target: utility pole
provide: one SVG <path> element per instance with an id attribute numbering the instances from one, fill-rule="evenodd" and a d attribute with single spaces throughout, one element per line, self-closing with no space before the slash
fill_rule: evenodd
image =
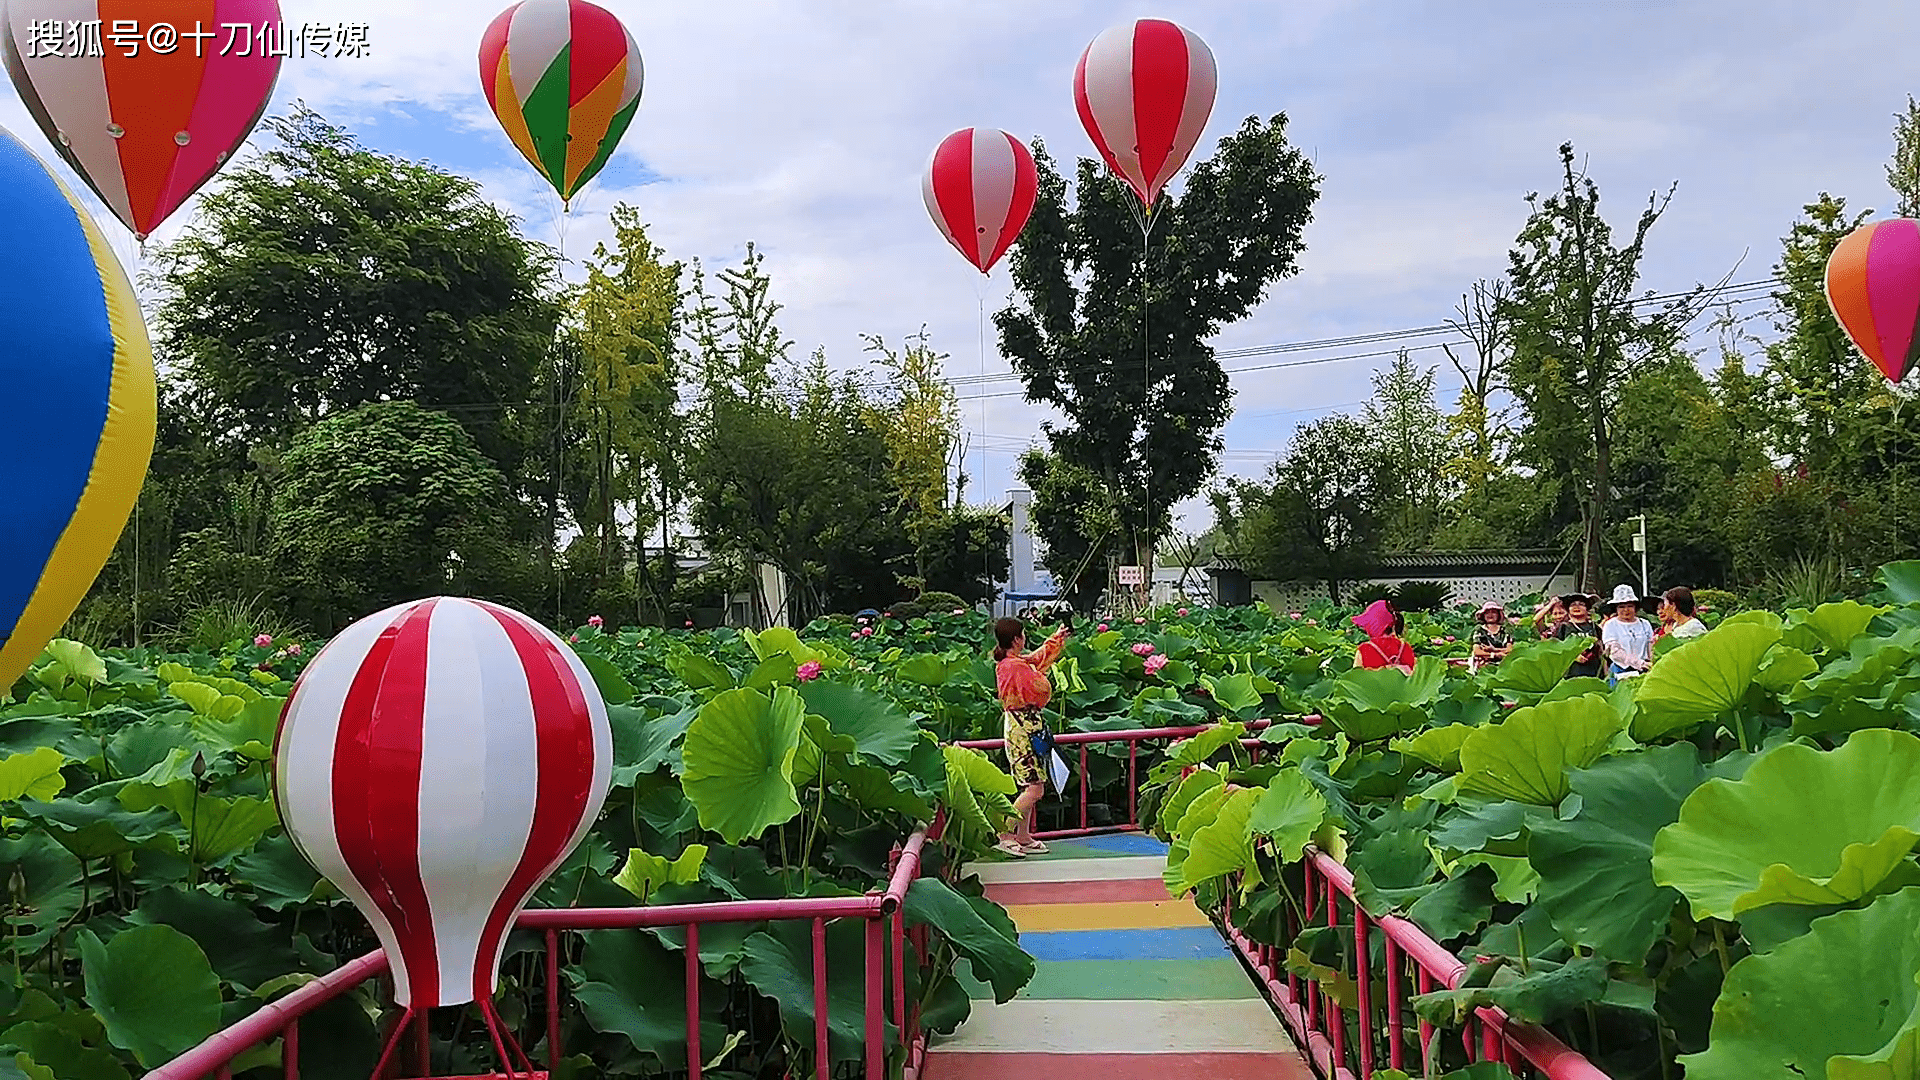
<path id="1" fill-rule="evenodd" d="M 1633 538 L 1633 549 L 1639 553 L 1641 583 L 1642 581 L 1641 596 L 1645 597 L 1650 595 L 1650 584 L 1648 572 L 1648 536 L 1646 528 L 1646 517 L 1643 513 L 1627 520 L 1638 522 L 1639 529 Z"/>

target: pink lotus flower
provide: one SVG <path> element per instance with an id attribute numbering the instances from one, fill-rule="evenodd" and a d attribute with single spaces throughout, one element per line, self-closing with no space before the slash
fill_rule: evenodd
<path id="1" fill-rule="evenodd" d="M 1446 643 L 1450 644 L 1453 643 L 1457 643 L 1458 639 L 1455 635 L 1447 635 L 1445 639 Z"/>
<path id="2" fill-rule="evenodd" d="M 598 615 L 591 615 L 587 621 L 588 625 L 596 629 L 600 628 L 604 625 L 604 621 L 602 617 Z"/>
<path id="3" fill-rule="evenodd" d="M 1144 625 L 1147 620 L 1143 617 L 1136 617 L 1133 622 L 1137 625 Z"/>
<path id="4" fill-rule="evenodd" d="M 811 681 L 819 677 L 822 673 L 822 665 L 816 661 L 808 661 L 797 668 L 796 675 L 800 681 L 805 682 Z"/>
<path id="5" fill-rule="evenodd" d="M 1109 631 L 1109 624 L 1103 622 L 1097 625 L 1097 633 L 1104 633 Z"/>
<path id="6" fill-rule="evenodd" d="M 299 656 L 303 654 L 302 646 L 298 643 L 293 643 L 288 645 L 286 651 L 289 656 Z"/>
<path id="7" fill-rule="evenodd" d="M 1181 617 L 1185 617 L 1189 615 L 1189 609 L 1184 607 L 1177 610 L 1177 614 Z"/>
<path id="8" fill-rule="evenodd" d="M 568 639 L 570 643 L 578 643 L 580 639 L 579 639 L 578 635 L 570 634 Z"/>
<path id="9" fill-rule="evenodd" d="M 1155 646 L 1149 643 L 1142 642 L 1134 644 L 1131 648 L 1133 653 L 1143 657 L 1152 655 L 1155 651 Z"/>
<path id="10" fill-rule="evenodd" d="M 1309 618 L 1305 620 L 1306 624 L 1312 626 L 1318 626 L 1318 620 Z"/>
<path id="11" fill-rule="evenodd" d="M 888 618 L 892 617 L 890 611 L 886 612 L 883 612 L 882 615 L 883 618 Z"/>
<path id="12" fill-rule="evenodd" d="M 1294 620 L 1299 620 L 1303 618 L 1303 613 L 1301 612 L 1295 611 L 1288 614 L 1288 618 Z"/>
<path id="13" fill-rule="evenodd" d="M 864 638 L 872 636 L 874 632 L 873 627 L 870 626 L 861 628 L 860 636 Z"/>
<path id="14" fill-rule="evenodd" d="M 860 634 L 857 630 L 850 633 L 850 639 L 858 640 L 860 638 Z"/>
<path id="15" fill-rule="evenodd" d="M 686 620 L 683 627 L 690 629 L 694 627 L 694 624 L 692 620 Z"/>
<path id="16" fill-rule="evenodd" d="M 953 610 L 952 615 L 957 616 L 962 616 L 966 613 L 964 608 L 958 608 Z"/>
<path id="17" fill-rule="evenodd" d="M 265 648 L 272 645 L 273 639 L 269 634 L 262 633 L 255 636 L 254 643 L 255 647 Z"/>
<path id="18" fill-rule="evenodd" d="M 1147 658 L 1144 665 L 1145 671 L 1148 675 L 1157 675 L 1166 665 L 1169 659 L 1164 655 L 1154 655 Z"/>

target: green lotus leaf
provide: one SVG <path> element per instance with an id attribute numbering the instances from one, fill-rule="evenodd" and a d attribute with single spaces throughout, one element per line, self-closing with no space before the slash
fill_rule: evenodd
<path id="1" fill-rule="evenodd" d="M 1261 789 L 1238 789 L 1222 800 L 1211 821 L 1193 831 L 1188 840 L 1188 854 L 1182 865 L 1182 892 L 1187 891 L 1215 878 L 1253 866 L 1252 835 L 1249 830 L 1249 818 L 1252 808 L 1264 793 Z"/>
<path id="2" fill-rule="evenodd" d="M 16 1023 L 0 1034 L 0 1042 L 18 1048 L 19 1057 L 30 1057 L 33 1063 L 43 1069 L 48 1080 L 128 1080 L 130 1074 L 110 1050 L 99 1046 L 87 1046 L 71 1024 L 63 1027 L 51 1022 Z M 13 1080 L 17 1076 L 35 1075 L 24 1067 L 11 1074 L 5 1065 L 18 1063 L 0 1056 L 0 1080 Z M 62 1019 L 73 1019 L 72 1014 Z"/>
<path id="3" fill-rule="evenodd" d="M 1862 634 L 1873 619 L 1892 609 L 1884 606 L 1869 606 L 1850 599 L 1821 605 L 1811 611 L 1796 609 L 1790 612 L 1783 638 L 1786 645 L 1805 651 L 1845 650 L 1853 640 Z"/>
<path id="4" fill-rule="evenodd" d="M 191 857 L 199 863 L 214 863 L 250 849 L 266 832 L 279 824 L 278 813 L 272 801 L 264 797 L 244 796 L 227 797 L 198 793 L 196 782 L 190 776 L 160 784 L 132 781 L 121 788 L 118 797 L 122 805 L 137 814 L 160 806 L 174 812 L 191 837 Z"/>
<path id="5" fill-rule="evenodd" d="M 1396 739 L 1392 745 L 1393 749 L 1412 756 L 1446 772 L 1455 773 L 1460 771 L 1460 748 L 1477 727 L 1456 723 L 1444 727 L 1432 728 L 1412 738 Z"/>
<path id="6" fill-rule="evenodd" d="M 1368 914 L 1377 917 L 1396 911 L 1404 911 L 1430 891 L 1430 883 L 1437 870 L 1421 829 L 1405 828 L 1384 833 L 1358 848 L 1346 862 L 1354 874 L 1354 897 Z"/>
<path id="7" fill-rule="evenodd" d="M 759 632 L 747 630 L 742 634 L 758 661 L 765 662 L 776 656 L 785 656 L 793 660 L 796 665 L 812 662 L 821 662 L 826 658 L 822 652 L 803 643 L 792 628 L 775 626 Z"/>
<path id="8" fill-rule="evenodd" d="M 1477 1062 L 1457 1070 L 1451 1070 L 1430 1080 L 1512 1080 L 1514 1073 L 1502 1062 Z M 1424 1080 L 1420 1077 L 1414 1077 L 1403 1071 L 1394 1069 L 1376 1070 L 1374 1074 L 1375 1080 Z"/>
<path id="9" fill-rule="evenodd" d="M 1490 919 L 1495 899 L 1493 887 L 1498 877 L 1490 866 L 1474 865 L 1456 869 L 1456 873 L 1421 896 L 1407 908 L 1407 916 L 1437 941 L 1448 942 L 1476 931 Z"/>
<path id="10" fill-rule="evenodd" d="M 1036 969 L 1035 960 L 1020 948 L 1016 934 L 988 919 L 978 905 L 990 902 L 963 896 L 938 879 L 922 877 L 911 883 L 904 902 L 904 912 L 908 926 L 930 925 L 968 961 L 975 975 L 992 986 L 996 1003 L 1010 1001 L 1032 978 Z"/>
<path id="11" fill-rule="evenodd" d="M 1519 1020 L 1539 1024 L 1550 1023 L 1604 997 L 1608 987 L 1607 961 L 1599 957 L 1582 957 L 1557 967 L 1539 960 L 1532 961 L 1533 973 L 1522 975 L 1504 964 L 1495 970 L 1488 985 L 1470 986 L 1414 996 L 1409 1002 L 1421 1017 L 1438 1026 L 1457 1028 L 1480 1008 L 1497 1007 Z"/>
<path id="12" fill-rule="evenodd" d="M 944 656 L 930 653 L 921 653 L 906 658 L 893 670 L 896 677 L 926 686 L 935 687 L 945 684 L 955 670 L 955 664 Z"/>
<path id="13" fill-rule="evenodd" d="M 634 687 L 617 665 L 607 658 L 598 654 L 576 650 L 576 654 L 586 668 L 607 705 L 624 705 L 632 701 L 636 692 Z"/>
<path id="14" fill-rule="evenodd" d="M 697 689 L 729 689 L 736 687 L 736 677 L 730 670 L 709 657 L 689 651 L 676 651 L 667 658 L 666 665 L 690 687 Z"/>
<path id="15" fill-rule="evenodd" d="M 245 904 L 200 890 L 172 886 L 146 891 L 130 920 L 137 925 L 166 925 L 187 935 L 202 949 L 215 975 L 242 988 L 255 988 L 300 971 L 303 964 L 284 928 L 261 922 Z"/>
<path id="16" fill-rule="evenodd" d="M 1643 744 L 1727 715 L 1738 706 L 1759 671 L 1765 654 L 1780 640 L 1780 629 L 1753 622 L 1736 622 L 1729 620 L 1683 649 L 1659 660 L 1646 675 L 1640 677 L 1635 699 L 1638 709 L 1632 724 L 1632 736 Z"/>
<path id="17" fill-rule="evenodd" d="M 107 665 L 96 652 L 84 644 L 66 639 L 54 639 L 48 643 L 44 651 L 58 666 L 58 675 L 74 681 L 99 685 L 108 681 Z"/>
<path id="18" fill-rule="evenodd" d="M 1455 865 L 1452 873 L 1457 874 L 1472 866 L 1483 866 L 1493 871 L 1495 878 L 1492 890 L 1495 898 L 1502 902 L 1523 904 L 1533 902 L 1539 891 L 1540 877 L 1525 857 L 1496 855 L 1483 852 L 1474 852 L 1461 857 Z"/>
<path id="19" fill-rule="evenodd" d="M 1788 710 L 1794 717 L 1794 734 L 1831 734 L 1903 723 L 1909 718 L 1905 700 L 1920 688 L 1920 627 L 1910 627 L 1887 637 L 1857 638 L 1844 656 L 1831 660 L 1824 669 L 1794 686 L 1787 695 Z"/>
<path id="20" fill-rule="evenodd" d="M 688 729 L 683 746 L 683 790 L 697 809 L 701 826 L 719 833 L 728 845 L 759 836 L 766 829 L 792 819 L 800 810 L 791 774 L 805 713 L 801 697 L 790 688 L 778 687 L 771 698 L 757 691 L 743 688 L 723 691 L 703 705 Z"/>
<path id="21" fill-rule="evenodd" d="M 1017 790 L 1013 778 L 997 768 L 985 755 L 964 747 L 946 745 L 941 747 L 945 768 L 944 804 L 974 833 L 976 839 L 982 839 L 998 832 L 1014 813 L 1009 797 Z"/>
<path id="22" fill-rule="evenodd" d="M 853 760 L 835 763 L 830 778 L 859 806 L 870 813 L 893 812 L 919 822 L 931 821 L 935 810 L 926 799 L 912 791 L 899 789 L 893 782 L 894 773 L 881 767 Z"/>
<path id="23" fill-rule="evenodd" d="M 1881 897 L 1863 909 L 1843 911 L 1814 921 L 1808 932 L 1771 950 L 1743 958 L 1733 966 L 1714 1005 L 1709 1047 L 1704 1053 L 1681 1056 L 1688 1080 L 1864 1080 L 1914 1077 L 1913 1038 L 1920 966 L 1920 889 L 1909 889 Z"/>
<path id="24" fill-rule="evenodd" d="M 779 920 L 746 939 L 739 971 L 743 979 L 762 995 L 777 1003 L 786 1038 L 811 1050 L 814 1045 L 816 1009 L 812 928 L 808 920 Z M 827 923 L 826 944 L 827 1023 L 831 1056 L 837 1061 L 856 1060 L 862 1055 L 864 1035 L 864 966 L 862 921 L 842 919 Z M 886 1038 L 892 1042 L 891 1022 L 888 1018 Z M 715 995 L 725 1001 L 724 990 Z"/>
<path id="25" fill-rule="evenodd" d="M 1920 560 L 1892 562 L 1881 567 L 1875 575 L 1875 580 L 1881 584 L 1883 598 L 1892 604 L 1903 605 L 1920 603 Z"/>
<path id="26" fill-rule="evenodd" d="M 1298 770 L 1285 770 L 1274 776 L 1252 807 L 1248 819 L 1248 828 L 1251 833 L 1271 840 L 1283 861 L 1292 862 L 1302 858 L 1304 850 L 1327 819 L 1328 805 L 1320 791 Z"/>
<path id="27" fill-rule="evenodd" d="M 1769 652 L 1754 677 L 1754 683 L 1777 695 L 1788 691 L 1801 681 L 1817 673 L 1820 669 L 1818 662 L 1804 651 L 1783 643 Z"/>
<path id="28" fill-rule="evenodd" d="M 1603 760 L 1571 774 L 1571 791 L 1580 797 L 1580 811 L 1567 821 L 1548 817 L 1531 822 L 1527 857 L 1540 879 L 1539 899 L 1563 940 L 1619 962 L 1639 965 L 1665 929 L 1680 894 L 1655 882 L 1651 870 L 1655 838 L 1661 829 L 1679 819 L 1682 803 L 1707 778 L 1692 743 L 1682 743 Z"/>
<path id="29" fill-rule="evenodd" d="M 1719 625 L 1720 627 L 1736 625 L 1756 625 L 1771 630 L 1784 632 L 1784 619 L 1779 615 L 1768 610 L 1753 609 L 1740 612 L 1726 618 Z"/>
<path id="30" fill-rule="evenodd" d="M 1258 707 L 1263 697 L 1255 687 L 1252 673 L 1238 673 L 1216 680 L 1208 680 L 1206 684 L 1213 699 L 1230 712 L 1237 713 Z"/>
<path id="31" fill-rule="evenodd" d="M 1186 807 L 1172 829 L 1166 866 L 1163 868 L 1162 877 L 1169 891 L 1175 893 L 1184 891 L 1184 862 L 1189 852 L 1194 834 L 1215 820 L 1221 807 L 1234 790 L 1222 785 L 1212 785 L 1202 789 Z"/>
<path id="32" fill-rule="evenodd" d="M 853 737 L 857 754 L 883 765 L 903 764 L 919 739 L 920 729 L 909 715 L 890 699 L 863 687 L 821 678 L 801 685 L 800 691 L 808 712 L 823 716 L 834 732 Z"/>
<path id="33" fill-rule="evenodd" d="M 741 686 L 767 692 L 776 686 L 793 684 L 797 673 L 797 665 L 791 657 L 783 654 L 777 654 L 761 662 L 751 670 L 741 682 Z"/>
<path id="34" fill-rule="evenodd" d="M 664 764 L 674 764 L 674 748 L 699 714 L 699 708 L 691 707 L 651 718 L 646 710 L 632 705 L 609 705 L 607 711 L 613 738 L 612 784 L 617 787 L 631 787 L 639 777 L 654 773 Z"/>
<path id="35" fill-rule="evenodd" d="M 29 752 L 10 755 L 0 760 L 0 801 L 11 802 L 25 798 L 44 802 L 56 798 L 64 788 L 65 782 L 61 771 L 67 758 L 58 750 L 50 747 L 42 747 Z"/>
<path id="36" fill-rule="evenodd" d="M 46 833 L 75 855 L 85 859 L 103 858 L 131 850 L 170 827 L 174 820 L 165 809 L 154 808 L 141 813 L 128 812 L 115 797 L 119 784 L 98 785 L 75 797 L 22 804 L 13 811 L 23 818 L 36 822 Z"/>
<path id="37" fill-rule="evenodd" d="M 687 1055 L 686 967 L 683 952 L 670 950 L 651 934 L 608 930 L 585 933 L 575 997 L 587 1022 L 596 1031 L 625 1036 L 635 1049 L 653 1057 L 668 1069 L 684 1069 Z M 717 1047 L 726 1036 L 726 1029 L 716 1020 L 727 996 L 724 988 L 707 982 L 700 993 L 701 1046 Z"/>
<path id="38" fill-rule="evenodd" d="M 1234 746 L 1245 734 L 1245 726 L 1238 722 L 1230 722 L 1211 727 L 1190 738 L 1184 739 L 1171 746 L 1167 760 L 1155 769 L 1155 774 L 1176 773 L 1187 766 L 1196 766 L 1205 762 L 1222 748 Z"/>
<path id="39" fill-rule="evenodd" d="M 1487 683 L 1490 689 L 1528 695 L 1544 695 L 1554 690 L 1566 676 L 1569 668 L 1590 643 L 1591 639 L 1582 637 L 1517 644 L 1508 656 L 1494 667 Z"/>
<path id="40" fill-rule="evenodd" d="M 1429 706 L 1439 695 L 1445 676 L 1445 663 L 1436 656 L 1419 657 L 1411 676 L 1391 669 L 1370 670 L 1355 668 L 1341 674 L 1329 689 L 1329 698 L 1346 702 L 1361 710 L 1386 711 L 1398 706 Z"/>
<path id="41" fill-rule="evenodd" d="M 1556 806 L 1569 792 L 1566 770 L 1587 767 L 1605 754 L 1620 729 L 1620 719 L 1607 700 L 1594 694 L 1575 699 L 1559 701 L 1517 710 L 1502 723 L 1476 729 L 1461 746 L 1460 790 L 1502 797 L 1541 806 Z"/>
<path id="42" fill-rule="evenodd" d="M 672 884 L 689 884 L 700 880 L 700 870 L 708 851 L 707 845 L 691 844 L 677 858 L 670 860 L 665 857 L 651 854 L 639 848 L 630 848 L 626 863 L 613 879 L 614 883 L 645 902 L 662 886 Z"/>
<path id="43" fill-rule="evenodd" d="M 221 1021 L 221 984 L 200 947 L 188 936 L 165 925 L 145 925 L 123 930 L 104 945 L 89 929 L 79 932 L 86 1000 L 98 1015 L 112 1044 L 128 1051 L 144 1066 L 155 1067 L 195 1046 L 218 1028 Z"/>
<path id="44" fill-rule="evenodd" d="M 1225 783 L 1224 776 L 1216 770 L 1200 768 L 1177 782 L 1164 802 L 1156 821 L 1156 832 L 1163 839 L 1169 839 L 1189 805 L 1201 794 L 1208 789 L 1221 787 Z"/>
<path id="45" fill-rule="evenodd" d="M 1606 680 L 1595 677 L 1580 676 L 1565 679 L 1544 694 L 1536 704 L 1565 699 L 1582 697 L 1588 694 L 1608 695 L 1616 688 L 1609 686 Z"/>
<path id="46" fill-rule="evenodd" d="M 1920 837 L 1920 738 L 1903 732 L 1875 729 L 1855 732 L 1840 749 L 1824 752 L 1794 743 L 1780 745 L 1754 760 L 1740 780 L 1709 779 L 1685 799 L 1677 822 L 1662 829 L 1654 841 L 1653 876 L 1656 883 L 1674 887 L 1688 899 L 1695 918 L 1736 919 L 1741 913 L 1773 904 L 1845 904 L 1872 895 L 1909 856 Z"/>

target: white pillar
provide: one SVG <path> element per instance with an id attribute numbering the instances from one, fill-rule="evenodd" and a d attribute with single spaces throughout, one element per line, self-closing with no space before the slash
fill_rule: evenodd
<path id="1" fill-rule="evenodd" d="M 1007 492 L 1011 515 L 1009 592 L 1031 592 L 1035 584 L 1035 549 L 1030 512 L 1032 493 L 1025 489 L 1014 489 Z"/>

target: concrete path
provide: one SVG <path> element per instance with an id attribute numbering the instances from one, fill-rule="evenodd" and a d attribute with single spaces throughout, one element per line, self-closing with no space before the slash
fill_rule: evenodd
<path id="1" fill-rule="evenodd" d="M 963 976 L 974 999 L 971 1016 L 954 1035 L 934 1044 L 923 1076 L 932 1080 L 1311 1080 L 1311 1072 L 1255 986 L 1205 916 L 1188 900 L 1171 900 L 1161 880 L 1166 848 L 1147 836 L 1117 836 L 1052 842 L 1049 855 L 975 865 L 989 896 L 1007 907 L 1021 933 L 1021 945 L 1039 961 L 1035 978 L 1016 1000 L 997 1006 L 985 987 Z"/>

